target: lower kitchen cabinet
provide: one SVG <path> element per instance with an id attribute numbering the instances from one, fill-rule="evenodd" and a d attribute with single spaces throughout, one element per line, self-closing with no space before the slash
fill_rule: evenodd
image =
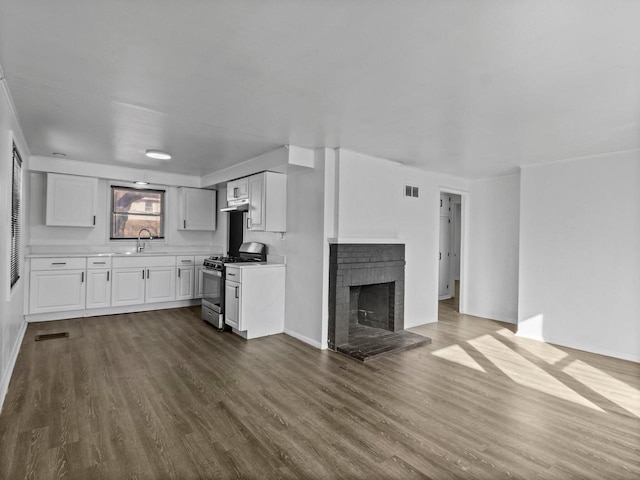
<path id="1" fill-rule="evenodd" d="M 30 265 L 31 269 L 29 277 L 29 313 L 33 314 L 79 310 L 85 309 L 86 276 L 86 258 L 62 258 L 41 258 L 33 259 Z"/>
<path id="2" fill-rule="evenodd" d="M 139 268 L 114 268 L 112 271 L 112 281 L 111 306 L 117 306 L 136 305 L 145 303 L 145 295 L 146 269 L 137 267 Z"/>
<path id="3" fill-rule="evenodd" d="M 234 279 L 225 281 L 225 324 L 232 326 L 241 336 L 250 339 L 284 332 L 285 280 L 285 265 L 275 264 L 260 265 L 254 264 L 226 267 L 226 276 Z"/>
<path id="4" fill-rule="evenodd" d="M 240 319 L 241 291 L 241 285 L 235 281 L 226 280 L 225 285 L 225 323 L 230 326 L 239 330 L 243 330 Z"/>
<path id="5" fill-rule="evenodd" d="M 175 287 L 176 275 L 175 267 L 148 267 L 147 274 L 145 292 L 145 303 L 165 302 L 175 300 L 176 289 Z"/>
<path id="6" fill-rule="evenodd" d="M 33 314 L 64 311 L 81 310 L 85 308 L 85 291 L 86 287 L 85 278 L 85 270 L 62 270 L 58 271 L 32 271 L 30 277 L 29 313 Z"/>
<path id="7" fill-rule="evenodd" d="M 202 297 L 202 267 L 207 255 L 112 255 L 99 254 L 85 257 L 27 257 L 27 321 L 37 321 L 103 314 L 111 309 L 115 312 L 143 310 L 163 308 L 163 305 L 144 307 L 150 304 L 165 304 L 169 307 L 195 303 L 193 299 Z M 85 313 L 75 313 L 81 309 Z"/>
<path id="8" fill-rule="evenodd" d="M 99 308 L 108 308 L 111 304 L 111 273 L 109 269 L 98 269 L 94 270 L 87 270 L 86 309 Z"/>
<path id="9" fill-rule="evenodd" d="M 87 260 L 87 275 L 86 298 L 86 309 L 103 308 L 107 308 L 111 306 L 111 259 L 107 257 L 89 257 Z"/>
<path id="10" fill-rule="evenodd" d="M 193 266 L 185 267 L 177 266 L 176 300 L 183 300 L 192 299 L 194 296 L 194 272 L 195 268 Z"/>

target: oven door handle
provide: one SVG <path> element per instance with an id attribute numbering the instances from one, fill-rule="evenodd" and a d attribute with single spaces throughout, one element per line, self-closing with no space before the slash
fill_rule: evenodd
<path id="1" fill-rule="evenodd" d="M 218 277 L 222 277 L 222 272 L 214 270 L 210 270 L 204 269 L 203 272 L 203 274 L 209 275 L 213 275 Z"/>

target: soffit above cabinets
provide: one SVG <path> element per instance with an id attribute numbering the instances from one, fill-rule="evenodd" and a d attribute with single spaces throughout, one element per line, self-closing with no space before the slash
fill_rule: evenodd
<path id="1" fill-rule="evenodd" d="M 341 147 L 431 170 L 471 178 L 505 174 L 518 166 L 639 148 L 640 59 L 640 2 L 591 0 L 576 2 L 362 2 L 259 2 L 239 1 L 193 3 L 141 1 L 67 2 L 4 0 L 0 8 L 0 61 L 32 154 L 46 156 L 63 151 L 68 159 L 203 176 L 288 144 L 304 147 Z M 174 155 L 170 162 L 145 158 L 145 149 L 162 149 Z"/>

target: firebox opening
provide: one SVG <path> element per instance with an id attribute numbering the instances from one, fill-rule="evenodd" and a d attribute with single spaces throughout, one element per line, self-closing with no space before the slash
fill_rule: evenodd
<path id="1" fill-rule="evenodd" d="M 354 286 L 350 286 L 350 297 L 349 326 L 361 325 L 393 331 L 394 324 L 395 282 L 388 282 L 388 283 Z"/>

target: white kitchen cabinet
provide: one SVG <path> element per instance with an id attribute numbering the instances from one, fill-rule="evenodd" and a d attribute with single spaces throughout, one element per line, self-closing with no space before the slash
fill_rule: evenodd
<path id="1" fill-rule="evenodd" d="M 176 256 L 176 300 L 186 300 L 194 298 L 195 282 L 195 265 L 194 256 Z"/>
<path id="2" fill-rule="evenodd" d="M 112 273 L 112 281 L 111 304 L 113 306 L 139 305 L 145 303 L 146 268 L 138 267 L 132 267 L 128 268 L 113 268 Z"/>
<path id="3" fill-rule="evenodd" d="M 175 300 L 176 288 L 176 256 L 137 256 L 135 257 L 115 257 L 113 261 L 112 306 L 135 305 L 148 303 L 167 302 Z"/>
<path id="4" fill-rule="evenodd" d="M 203 294 L 203 273 L 204 269 L 203 262 L 209 256 L 201 255 L 199 256 L 195 256 L 194 263 L 195 270 L 194 273 L 194 298 L 202 298 Z"/>
<path id="5" fill-rule="evenodd" d="M 227 202 L 237 200 L 245 199 L 249 197 L 249 177 L 244 177 L 227 183 Z"/>
<path id="6" fill-rule="evenodd" d="M 99 308 L 106 308 L 111 306 L 111 259 L 108 257 L 91 257 L 87 259 L 87 275 L 86 298 L 86 309 Z"/>
<path id="7" fill-rule="evenodd" d="M 247 229 L 253 231 L 263 231 L 282 232 L 286 231 L 286 214 L 287 192 L 286 175 L 273 172 L 263 172 L 249 177 L 249 208 L 247 218 Z"/>
<path id="8" fill-rule="evenodd" d="M 29 293 L 29 314 L 35 314 L 49 312 L 55 312 L 81 310 L 85 308 L 86 277 L 86 258 L 39 258 L 31 260 L 31 265 Z"/>
<path id="9" fill-rule="evenodd" d="M 87 309 L 96 308 L 105 308 L 111 306 L 111 272 L 108 268 L 101 270 L 87 270 L 87 278 L 86 307 Z"/>
<path id="10" fill-rule="evenodd" d="M 204 267 L 200 265 L 195 267 L 194 278 L 195 285 L 194 286 L 194 298 L 202 298 L 203 294 L 204 281 L 203 277 Z"/>
<path id="11" fill-rule="evenodd" d="M 181 187 L 178 192 L 179 196 L 179 219 L 178 228 L 182 230 L 211 231 L 216 231 L 216 191 L 214 190 Z"/>
<path id="12" fill-rule="evenodd" d="M 92 227 L 96 225 L 97 190 L 98 178 L 47 173 L 46 226 Z"/>
<path id="13" fill-rule="evenodd" d="M 233 327 L 237 333 L 248 339 L 250 339 L 284 332 L 285 271 L 284 265 L 271 264 L 267 265 L 246 265 L 227 267 L 226 272 L 228 279 L 231 274 L 234 280 L 226 279 L 225 284 L 225 323 Z"/>
<path id="14" fill-rule="evenodd" d="M 225 309 L 224 313 L 225 317 L 225 323 L 230 326 L 238 330 L 243 330 L 240 317 L 241 309 L 240 307 L 241 303 L 241 284 L 237 282 L 226 280 L 225 283 Z"/>
<path id="15" fill-rule="evenodd" d="M 194 277 L 195 269 L 193 266 L 189 267 L 185 267 L 177 266 L 176 300 L 183 300 L 190 299 L 194 297 Z"/>
<path id="16" fill-rule="evenodd" d="M 147 273 L 145 291 L 145 303 L 167 302 L 175 300 L 176 288 L 176 276 L 175 267 L 168 267 L 156 266 L 147 269 Z"/>

